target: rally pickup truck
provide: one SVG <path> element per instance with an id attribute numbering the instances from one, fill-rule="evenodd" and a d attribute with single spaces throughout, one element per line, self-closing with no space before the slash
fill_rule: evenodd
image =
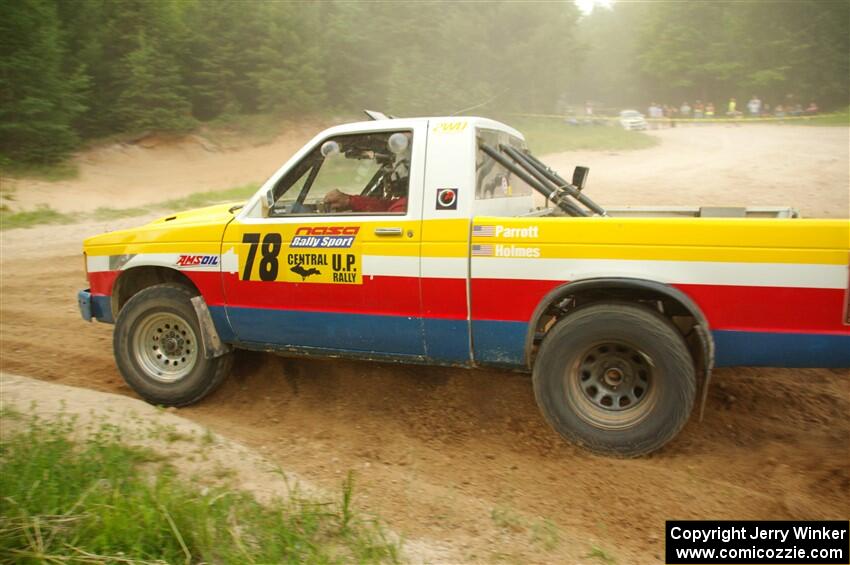
<path id="1" fill-rule="evenodd" d="M 736 208 L 604 209 L 586 195 L 587 168 L 577 167 L 569 181 L 528 152 L 521 133 L 497 121 L 470 117 L 394 119 L 372 114 L 377 119 L 333 127 L 319 134 L 285 163 L 248 201 L 170 215 L 140 227 L 92 237 L 83 242 L 89 288 L 77 296 L 83 319 L 114 323 L 114 355 L 124 380 L 149 403 L 179 406 L 197 402 L 223 382 L 231 368 L 233 347 L 290 355 L 329 356 L 464 367 L 496 367 L 531 372 L 535 396 L 545 419 L 565 438 L 598 452 L 629 457 L 654 451 L 675 436 L 707 394 L 712 369 L 719 366 L 850 367 L 850 315 L 848 309 L 850 226 L 846 220 L 800 219 L 791 208 Z"/>

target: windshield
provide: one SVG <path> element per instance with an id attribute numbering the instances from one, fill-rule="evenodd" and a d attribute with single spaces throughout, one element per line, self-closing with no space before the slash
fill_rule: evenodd
<path id="1" fill-rule="evenodd" d="M 412 131 L 398 131 L 338 136 L 325 140 L 292 169 L 274 188 L 275 202 L 269 212 L 272 216 L 339 213 L 394 213 L 401 214 L 406 213 Z"/>

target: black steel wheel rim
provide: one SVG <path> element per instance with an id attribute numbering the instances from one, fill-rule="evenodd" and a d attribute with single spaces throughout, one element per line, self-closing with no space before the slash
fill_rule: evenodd
<path id="1" fill-rule="evenodd" d="M 583 351 L 566 371 L 568 391 L 568 400 L 579 417 L 594 426 L 607 429 L 616 429 L 633 426 L 647 416 L 656 401 L 658 386 L 658 371 L 651 357 L 642 349 L 632 344 L 616 340 L 607 340 L 592 344 Z"/>

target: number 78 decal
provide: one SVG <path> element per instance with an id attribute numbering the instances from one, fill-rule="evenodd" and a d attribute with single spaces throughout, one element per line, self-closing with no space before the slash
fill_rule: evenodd
<path id="1" fill-rule="evenodd" d="M 244 233 L 242 243 L 249 245 L 241 271 L 242 280 L 257 280 L 265 282 L 327 283 L 334 284 L 362 284 L 361 261 L 359 248 L 348 250 L 300 249 L 288 246 L 282 258 L 283 244 L 281 234 L 270 231 L 261 237 L 260 233 Z M 284 264 L 281 269 L 281 260 Z"/>

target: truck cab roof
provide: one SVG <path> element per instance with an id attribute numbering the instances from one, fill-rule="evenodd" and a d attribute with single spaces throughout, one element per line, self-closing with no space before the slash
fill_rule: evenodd
<path id="1" fill-rule="evenodd" d="M 352 122 L 334 126 L 323 131 L 319 136 L 330 134 L 341 134 L 366 131 L 379 131 L 385 129 L 394 129 L 398 127 L 405 127 L 399 124 L 410 125 L 414 124 L 431 125 L 431 127 L 445 127 L 449 125 L 456 125 L 459 129 L 462 123 L 464 129 L 468 127 L 473 130 L 477 128 L 502 131 L 525 141 L 523 134 L 514 128 L 508 125 L 493 119 L 476 116 L 427 116 L 425 117 L 401 118 L 392 118 Z"/>

